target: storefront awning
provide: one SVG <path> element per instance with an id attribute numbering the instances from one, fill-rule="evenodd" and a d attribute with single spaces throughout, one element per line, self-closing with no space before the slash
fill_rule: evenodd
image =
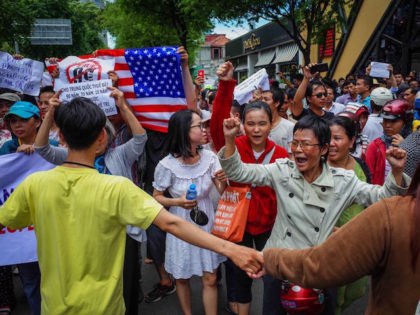
<path id="1" fill-rule="evenodd" d="M 274 59 L 276 54 L 275 50 L 268 50 L 270 51 L 261 52 L 260 57 L 259 57 L 257 62 L 254 67 L 263 67 L 268 65 L 272 63 L 273 59 Z"/>
<path id="2" fill-rule="evenodd" d="M 248 69 L 247 64 L 240 64 L 233 70 L 236 71 L 243 71 Z"/>
<path id="3" fill-rule="evenodd" d="M 273 62 L 274 64 L 279 63 L 290 62 L 295 56 L 298 51 L 298 47 L 297 45 L 293 43 L 293 44 L 284 45 L 279 48 L 275 59 Z"/>

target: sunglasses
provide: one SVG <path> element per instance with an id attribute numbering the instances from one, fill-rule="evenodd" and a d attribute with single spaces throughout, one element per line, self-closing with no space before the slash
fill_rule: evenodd
<path id="1" fill-rule="evenodd" d="M 316 96 L 318 98 L 322 98 L 323 96 L 326 97 L 329 95 L 326 93 L 319 92 L 321 93 L 314 94 L 311 96 Z"/>

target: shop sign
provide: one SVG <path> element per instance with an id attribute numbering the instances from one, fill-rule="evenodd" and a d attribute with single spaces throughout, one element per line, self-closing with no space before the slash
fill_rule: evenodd
<path id="1" fill-rule="evenodd" d="M 250 37 L 249 39 L 243 41 L 243 45 L 244 51 L 248 50 L 248 49 L 252 50 L 256 48 L 257 46 L 261 45 L 261 42 L 260 37 L 255 37 L 257 36 L 253 33 Z"/>

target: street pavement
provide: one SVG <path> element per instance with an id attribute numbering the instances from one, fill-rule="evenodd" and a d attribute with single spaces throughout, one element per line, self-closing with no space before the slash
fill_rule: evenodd
<path id="1" fill-rule="evenodd" d="M 166 297 L 158 302 L 149 304 L 142 302 L 139 308 L 139 314 L 144 315 L 182 315 L 178 302 L 176 293 Z M 192 300 L 192 314 L 197 315 L 205 314 L 202 304 L 201 293 L 201 282 L 199 278 L 195 277 L 191 280 Z M 153 265 L 148 265 L 142 264 L 142 273 L 143 277 L 142 282 L 143 291 L 146 293 L 153 289 L 153 285 L 159 280 Z M 251 308 L 251 315 L 258 315 L 262 314 L 262 297 L 263 289 L 262 280 L 256 280 L 253 285 L 253 300 Z M 18 304 L 12 315 L 31 315 L 25 299 L 19 279 L 19 277 L 15 277 L 15 288 Z M 342 315 L 362 315 L 367 303 L 367 295 L 352 304 Z M 226 289 L 223 280 L 222 284 L 219 288 L 218 301 L 218 314 L 222 315 L 226 315 L 225 307 L 227 303 L 226 296 Z"/>

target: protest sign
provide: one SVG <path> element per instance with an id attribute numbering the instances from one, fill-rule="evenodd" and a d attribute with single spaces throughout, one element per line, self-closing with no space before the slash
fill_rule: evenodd
<path id="1" fill-rule="evenodd" d="M 117 114 L 117 111 L 114 98 L 110 97 L 111 91 L 107 88 L 112 86 L 112 81 L 109 79 L 105 80 L 93 81 L 88 81 L 79 83 L 67 84 L 56 84 L 54 88 L 56 91 L 61 90 L 62 92 L 60 96 L 60 100 L 67 102 L 71 100 L 76 97 L 85 97 L 90 99 L 100 107 L 104 112 L 108 116 Z"/>
<path id="2" fill-rule="evenodd" d="M 11 89 L 22 93 L 34 96 L 38 96 L 39 92 L 44 68 L 44 63 L 26 58 L 18 60 L 6 52 L 0 52 L 0 87 Z"/>
<path id="3" fill-rule="evenodd" d="M 372 77 L 384 78 L 388 78 L 390 77 L 389 64 L 387 63 L 375 62 L 371 62 L 370 64 L 371 68 L 369 74 Z"/>
<path id="4" fill-rule="evenodd" d="M 29 155 L 21 153 L 14 153 L 0 156 L 0 167 L 2 170 L 2 175 L 0 178 L 0 206 L 3 205 L 21 181 L 23 181 L 29 175 L 38 171 L 42 171 L 51 169 L 56 166 L 49 163 L 36 153 Z M 16 230 L 9 228 L 0 229 L 0 246 L 1 250 L 0 261 L 0 266 L 23 263 L 37 261 L 36 246 L 36 239 L 33 226 Z M 4 208 L 0 208 L 0 211 L 8 211 Z"/>
<path id="5" fill-rule="evenodd" d="M 259 88 L 263 90 L 270 90 L 268 75 L 265 69 L 263 68 L 235 87 L 234 92 L 234 98 L 238 103 L 242 105 L 246 103 L 251 99 L 253 91 Z"/>
<path id="6" fill-rule="evenodd" d="M 114 70 L 115 60 L 114 58 L 105 59 L 101 59 L 95 58 L 84 59 L 74 56 L 69 56 L 64 59 L 58 63 L 59 73 L 59 77 L 55 80 L 55 84 L 63 85 L 64 84 L 70 84 L 107 79 L 109 78 L 107 73 Z"/>

